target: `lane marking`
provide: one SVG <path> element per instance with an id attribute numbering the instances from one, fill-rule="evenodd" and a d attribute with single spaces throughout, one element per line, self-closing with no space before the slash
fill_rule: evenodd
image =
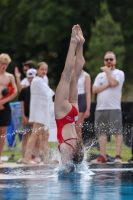
<path id="1" fill-rule="evenodd" d="M 92 169 L 88 168 L 92 171 L 99 171 L 97 172 L 104 171 L 124 171 L 122 172 L 127 171 L 133 171 L 133 168 L 114 168 L 110 169 L 112 168 L 106 168 L 96 169 Z"/>

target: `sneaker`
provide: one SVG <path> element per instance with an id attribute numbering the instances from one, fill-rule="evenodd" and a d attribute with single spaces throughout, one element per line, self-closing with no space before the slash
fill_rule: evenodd
<path id="1" fill-rule="evenodd" d="M 22 164 L 23 162 L 23 158 L 20 158 L 17 162 L 17 164 Z"/>
<path id="2" fill-rule="evenodd" d="M 133 157 L 130 157 L 132 158 L 128 160 L 129 163 L 133 163 Z"/>
<path id="3" fill-rule="evenodd" d="M 107 162 L 107 159 L 104 157 L 100 155 L 99 157 L 94 160 L 91 160 L 91 163 L 103 163 Z"/>
<path id="4" fill-rule="evenodd" d="M 107 162 L 114 162 L 115 158 L 112 157 L 108 155 L 106 155 L 107 159 Z"/>
<path id="5" fill-rule="evenodd" d="M 122 161 L 122 160 L 121 156 L 117 155 L 116 156 L 114 162 L 117 163 L 121 163 Z"/>

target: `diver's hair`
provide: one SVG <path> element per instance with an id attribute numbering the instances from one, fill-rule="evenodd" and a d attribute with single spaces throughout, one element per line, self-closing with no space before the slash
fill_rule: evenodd
<path id="1" fill-rule="evenodd" d="M 75 170 L 74 165 L 73 163 L 66 163 L 65 165 L 65 169 L 63 171 L 66 173 L 74 172 L 74 168 Z"/>
<path id="2" fill-rule="evenodd" d="M 5 53 L 1 53 L 3 54 L 0 54 L 0 60 L 1 62 L 5 62 L 9 64 L 11 61 L 11 59 L 9 55 Z"/>
<path id="3" fill-rule="evenodd" d="M 77 142 L 77 150 L 78 151 L 74 152 L 73 157 L 72 159 L 74 164 L 79 164 L 83 161 L 84 155 L 84 146 L 82 140 L 78 141 Z"/>

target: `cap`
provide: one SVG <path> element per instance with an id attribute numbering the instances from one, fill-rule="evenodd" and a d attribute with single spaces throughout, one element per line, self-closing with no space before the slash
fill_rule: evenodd
<path id="1" fill-rule="evenodd" d="M 29 77 L 35 77 L 36 76 L 37 70 L 35 69 L 29 69 L 28 71 L 27 69 L 26 76 Z"/>

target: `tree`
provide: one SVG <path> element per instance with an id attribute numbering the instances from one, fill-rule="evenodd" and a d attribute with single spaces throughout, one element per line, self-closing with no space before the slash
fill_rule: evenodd
<path id="1" fill-rule="evenodd" d="M 88 50 L 85 55 L 86 61 L 87 61 L 86 66 L 89 71 L 93 81 L 95 77 L 100 71 L 101 73 L 100 67 L 103 66 L 103 60 L 104 54 L 108 51 L 112 51 L 116 54 L 117 60 L 117 67 L 120 69 L 124 68 L 123 67 L 123 62 L 125 50 L 124 43 L 124 39 L 121 30 L 120 24 L 113 21 L 113 20 L 108 10 L 108 8 L 106 2 L 101 3 L 100 7 L 101 13 L 101 17 L 96 19 L 96 25 L 94 26 L 92 26 L 92 32 L 90 40 L 88 44 Z"/>
<path id="2" fill-rule="evenodd" d="M 53 87 L 57 85 L 59 78 L 63 68 L 68 48 L 70 37 L 71 28 L 75 24 L 79 23 L 84 31 L 84 35 L 87 42 L 90 37 L 90 25 L 95 23 L 95 17 L 99 15 L 99 6 L 100 4 L 99 0 L 90 0 L 88 1 L 84 0 L 80 1 L 70 0 L 55 0 L 57 1 L 49 0 L 12 0 L 14 1 L 6 0 L 0 0 L 0 17 L 1 23 L 0 27 L 1 31 L 0 36 L 0 52 L 5 52 L 9 53 L 13 60 L 19 64 L 24 61 L 29 59 L 33 59 L 38 62 L 38 61 L 45 60 L 49 65 L 49 72 L 50 82 Z M 85 48 L 87 47 L 85 44 Z"/>
<path id="3" fill-rule="evenodd" d="M 122 33 L 124 37 L 124 43 L 126 51 L 125 52 L 125 59 L 123 64 L 124 66 L 124 70 L 126 73 L 126 77 L 127 77 L 126 81 L 129 83 L 132 82 L 133 72 L 133 44 L 133 27 L 132 29 L 133 23 L 133 4 L 132 0 L 121 0 L 123 1 L 117 0 L 113 1 L 111 0 L 107 0 L 107 1 L 109 7 L 110 13 L 111 13 L 114 20 L 121 24 L 122 32 Z"/>

